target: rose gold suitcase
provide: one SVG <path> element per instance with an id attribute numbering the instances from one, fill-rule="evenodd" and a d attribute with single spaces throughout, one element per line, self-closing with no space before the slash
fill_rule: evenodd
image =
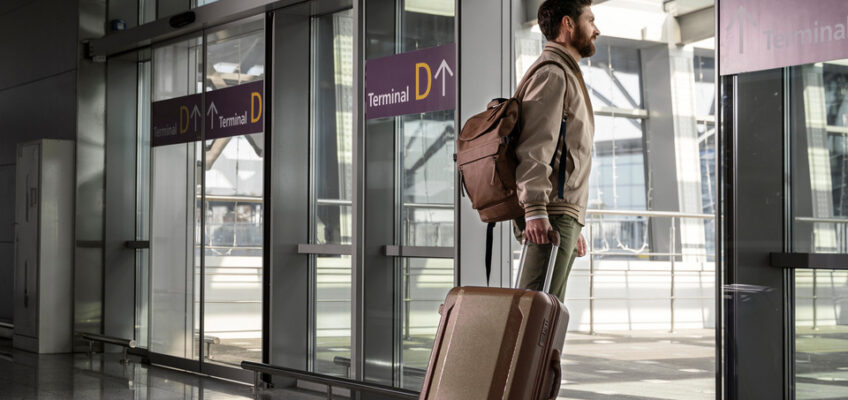
<path id="1" fill-rule="evenodd" d="M 567 310 L 555 296 L 544 292 L 519 289 L 472 287 L 457 287 L 450 291 L 440 311 L 441 318 L 419 400 L 536 400 L 557 398 L 561 381 L 560 359 L 569 317 Z M 549 288 L 557 247 L 553 245 L 544 290 Z M 521 267 L 524 261 L 526 245 L 522 248 Z"/>

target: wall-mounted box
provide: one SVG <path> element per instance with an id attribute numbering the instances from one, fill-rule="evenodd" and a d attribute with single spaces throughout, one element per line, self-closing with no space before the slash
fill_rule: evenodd
<path id="1" fill-rule="evenodd" d="M 75 183 L 74 142 L 58 140 L 42 140 L 21 144 L 17 147 L 15 197 L 14 326 L 13 344 L 16 348 L 39 353 L 55 353 L 72 352 L 73 296 L 74 187 Z"/>

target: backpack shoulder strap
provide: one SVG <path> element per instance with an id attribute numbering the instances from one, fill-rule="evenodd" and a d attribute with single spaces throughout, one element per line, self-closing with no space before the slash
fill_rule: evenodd
<path id="1" fill-rule="evenodd" d="M 526 72 L 517 88 L 513 96 L 515 99 L 524 90 L 529 81 L 530 77 L 537 72 L 540 68 L 544 66 L 553 64 L 560 68 L 565 74 L 565 70 L 559 62 L 552 60 L 546 60 L 541 62 L 540 62 L 532 67 Z"/>

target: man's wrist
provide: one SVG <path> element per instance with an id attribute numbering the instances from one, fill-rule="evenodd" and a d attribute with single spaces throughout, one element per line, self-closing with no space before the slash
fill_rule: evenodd
<path id="1" fill-rule="evenodd" d="M 525 221 L 529 221 L 534 217 L 547 217 L 547 204 L 543 203 L 528 203 L 524 205 L 525 217 Z"/>
<path id="2" fill-rule="evenodd" d="M 527 222 L 538 219 L 548 219 L 548 216 L 543 214 L 539 214 L 541 215 L 526 216 L 525 218 L 525 222 Z"/>

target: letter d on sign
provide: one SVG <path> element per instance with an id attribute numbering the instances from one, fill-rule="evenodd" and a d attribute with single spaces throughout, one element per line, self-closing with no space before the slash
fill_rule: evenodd
<path id="1" fill-rule="evenodd" d="M 427 63 L 416 63 L 416 100 L 421 100 L 426 98 L 429 94 L 431 88 L 432 78 L 431 69 Z M 421 95 L 420 86 L 420 71 L 422 68 L 426 70 L 427 84 L 425 92 Z"/>
<path id="2" fill-rule="evenodd" d="M 251 123 L 257 123 L 261 117 L 262 113 L 262 100 L 261 95 L 257 92 L 251 92 Z"/>
<path id="3" fill-rule="evenodd" d="M 180 134 L 183 134 L 187 132 L 189 125 L 189 112 L 187 106 L 180 106 Z"/>

